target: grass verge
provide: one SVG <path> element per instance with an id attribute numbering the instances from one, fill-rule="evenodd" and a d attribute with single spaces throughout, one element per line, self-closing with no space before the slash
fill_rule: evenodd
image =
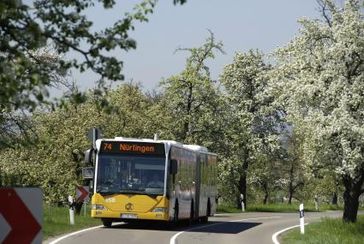
<path id="1" fill-rule="evenodd" d="M 277 204 L 253 204 L 249 206 L 248 207 L 248 211 L 269 212 L 297 212 L 299 208 L 299 204 L 297 203 L 288 204 L 286 203 L 281 203 Z M 342 210 L 342 207 L 338 207 L 334 205 L 324 204 L 323 204 L 319 206 L 319 210 L 317 211 L 337 210 Z M 305 203 L 304 208 L 306 212 L 317 212 L 313 204 L 306 204 Z"/>
<path id="2" fill-rule="evenodd" d="M 287 204 L 283 203 L 281 204 L 252 204 L 249 206 L 248 207 L 248 211 L 253 212 L 297 212 L 298 210 L 298 206 L 295 204 Z"/>
<path id="3" fill-rule="evenodd" d="M 70 226 L 69 219 L 69 211 L 68 207 L 62 207 L 44 206 L 43 211 L 43 241 L 51 237 L 81 229 L 92 226 L 100 225 L 101 224 L 100 220 L 91 218 L 90 215 L 90 209 L 87 209 L 85 217 L 83 208 L 80 215 L 75 215 L 75 224 Z"/>
<path id="4" fill-rule="evenodd" d="M 217 207 L 216 212 L 219 213 L 241 213 L 241 209 L 239 209 L 230 205 L 226 205 L 222 204 L 224 205 L 217 205 Z"/>
<path id="5" fill-rule="evenodd" d="M 299 204 L 294 203 L 290 205 L 291 204 L 283 203 L 276 203 L 274 204 L 249 204 L 248 207 L 247 212 L 297 212 L 299 207 Z M 225 204 L 221 205 L 218 205 L 217 210 L 217 212 L 224 213 L 240 213 L 242 209 L 239 209 L 233 206 L 229 205 L 223 205 Z M 334 210 L 342 210 L 342 207 L 338 207 L 333 205 L 326 204 L 320 206 L 319 211 Z M 309 204 L 305 205 L 305 211 L 308 212 L 314 212 L 316 211 L 314 206 Z"/>
<path id="6" fill-rule="evenodd" d="M 281 237 L 281 243 L 312 244 L 324 243 L 337 244 L 349 243 L 351 244 L 360 243 L 364 243 L 364 216 L 358 216 L 358 220 L 357 223 L 343 223 L 341 218 L 339 219 L 334 219 L 324 218 L 321 222 L 315 223 L 310 224 L 305 227 L 305 234 L 303 235 L 300 234 L 299 228 L 289 231 Z"/>

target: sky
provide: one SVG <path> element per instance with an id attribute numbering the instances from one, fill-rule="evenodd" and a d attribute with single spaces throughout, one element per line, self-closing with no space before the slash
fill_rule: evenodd
<path id="1" fill-rule="evenodd" d="M 216 40 L 223 42 L 225 54 L 217 54 L 215 59 L 207 61 L 213 80 L 218 80 L 224 66 L 232 62 L 235 52 L 244 52 L 250 49 L 258 49 L 268 54 L 272 52 L 278 47 L 285 45 L 297 35 L 300 26 L 297 20 L 304 17 L 311 18 L 319 18 L 318 6 L 316 0 L 189 0 L 183 5 L 173 5 L 173 0 L 159 0 L 153 14 L 149 15 L 149 22 L 137 23 L 134 31 L 130 33 L 131 37 L 137 41 L 137 49 L 125 53 L 115 52 L 116 56 L 124 61 L 124 68 L 125 82 L 140 82 L 145 90 L 151 90 L 157 88 L 160 81 L 183 71 L 188 52 L 174 52 L 178 48 L 200 47 L 209 36 L 208 29 L 213 32 Z M 110 25 L 126 12 L 131 10 L 133 5 L 139 1 L 126 1 L 116 0 L 117 4 L 112 10 L 104 11 L 99 5 L 86 13 L 95 24 L 95 29 L 99 29 Z M 91 72 L 81 73 L 73 72 L 73 78 L 79 83 L 81 88 L 93 87 L 97 76 Z"/>

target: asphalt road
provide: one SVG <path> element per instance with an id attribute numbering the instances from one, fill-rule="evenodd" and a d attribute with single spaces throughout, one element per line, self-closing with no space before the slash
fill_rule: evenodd
<path id="1" fill-rule="evenodd" d="M 248 212 L 250 213 L 232 214 L 220 214 L 209 218 L 208 224 L 195 224 L 187 226 L 182 226 L 174 227 L 156 223 L 134 224 L 114 223 L 111 228 L 107 228 L 101 227 L 74 235 L 57 242 L 61 244 L 86 243 L 90 244 L 95 243 L 125 243 L 132 244 L 137 243 L 160 244 L 164 243 L 175 244 L 189 244 L 206 243 L 210 244 L 219 243 L 227 243 L 231 244 L 240 243 L 273 243 L 272 239 L 272 235 L 276 232 L 288 227 L 299 224 L 299 217 L 298 213 L 266 213 Z M 342 216 L 342 212 L 338 211 L 331 211 L 320 213 L 305 213 L 305 223 L 316 221 L 323 217 L 338 217 Z M 50 244 L 54 239 L 45 241 Z"/>

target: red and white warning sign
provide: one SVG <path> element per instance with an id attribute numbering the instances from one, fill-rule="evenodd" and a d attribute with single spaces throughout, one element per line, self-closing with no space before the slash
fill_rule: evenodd
<path id="1" fill-rule="evenodd" d="M 89 199 L 89 187 L 87 186 L 77 186 L 76 189 L 76 202 L 87 202 Z"/>
<path id="2" fill-rule="evenodd" d="M 0 242 L 5 244 L 9 243 L 42 243 L 42 238 L 41 226 L 42 224 L 42 191 L 38 188 L 0 188 Z"/>

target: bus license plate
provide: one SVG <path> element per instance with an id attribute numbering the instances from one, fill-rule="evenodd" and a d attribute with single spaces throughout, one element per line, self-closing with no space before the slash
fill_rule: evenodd
<path id="1" fill-rule="evenodd" d="M 137 215 L 135 214 L 121 214 L 121 218 L 128 219 L 137 219 Z"/>

